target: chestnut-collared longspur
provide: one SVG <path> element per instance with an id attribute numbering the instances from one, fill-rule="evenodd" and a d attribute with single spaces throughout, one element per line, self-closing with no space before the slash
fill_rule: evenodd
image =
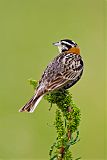
<path id="1" fill-rule="evenodd" d="M 71 40 L 65 39 L 58 42 L 54 43 L 53 44 L 58 47 L 59 51 L 59 55 L 56 57 L 55 57 L 53 61 L 48 65 L 43 74 L 35 91 L 35 93 L 33 97 L 29 100 L 29 102 L 24 105 L 19 111 L 21 112 L 25 111 L 29 112 L 33 112 L 40 101 L 44 95 L 55 90 L 63 89 L 67 89 L 71 87 L 80 79 L 83 72 L 83 61 L 80 55 L 80 49 L 78 45 L 73 41 Z"/>

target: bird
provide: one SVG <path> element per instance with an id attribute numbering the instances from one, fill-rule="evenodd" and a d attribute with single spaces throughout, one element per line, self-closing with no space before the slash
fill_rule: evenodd
<path id="1" fill-rule="evenodd" d="M 57 42 L 53 43 L 53 45 L 58 47 L 59 52 L 57 56 L 53 59 L 46 68 L 42 75 L 40 81 L 39 79 L 38 85 L 33 96 L 19 111 L 19 112 L 23 112 L 25 111 L 31 113 L 35 110 L 39 102 L 40 102 L 44 95 L 48 94 L 47 93 L 55 91 L 60 89 L 64 89 L 64 90 L 68 89 L 74 85 L 81 77 L 83 72 L 84 66 L 84 64 L 82 58 L 80 54 L 80 48 L 77 43 L 76 43 L 72 40 L 68 39 L 64 39 Z"/>

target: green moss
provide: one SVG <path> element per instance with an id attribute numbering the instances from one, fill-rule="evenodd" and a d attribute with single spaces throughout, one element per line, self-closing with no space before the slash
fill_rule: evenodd
<path id="1" fill-rule="evenodd" d="M 55 120 L 54 125 L 56 129 L 57 135 L 56 141 L 54 143 L 51 147 L 49 154 L 50 156 L 50 160 L 73 160 L 72 155 L 70 148 L 73 145 L 79 141 L 79 131 L 77 131 L 80 121 L 80 109 L 75 105 L 73 101 L 72 96 L 69 92 L 68 90 L 56 90 L 58 91 L 51 92 L 44 96 L 45 100 L 47 100 L 51 105 L 52 107 L 52 104 L 56 104 L 58 108 L 56 110 Z M 34 80 L 30 80 L 30 84 L 33 85 L 34 88 L 36 88 L 37 84 L 38 83 Z M 76 137 L 74 138 L 73 133 L 76 133 Z"/>
<path id="2" fill-rule="evenodd" d="M 39 83 L 35 80 L 29 79 L 28 81 L 30 82 L 30 86 L 31 84 L 35 90 L 36 88 L 38 84 Z"/>

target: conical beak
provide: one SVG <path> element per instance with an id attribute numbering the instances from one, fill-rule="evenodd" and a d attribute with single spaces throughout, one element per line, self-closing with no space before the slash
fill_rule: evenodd
<path id="1" fill-rule="evenodd" d="M 56 42 L 52 44 L 55 46 L 60 46 L 60 42 Z"/>

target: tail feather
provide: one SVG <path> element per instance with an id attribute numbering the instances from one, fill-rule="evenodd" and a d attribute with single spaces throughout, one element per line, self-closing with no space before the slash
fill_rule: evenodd
<path id="1" fill-rule="evenodd" d="M 30 113 L 32 113 L 35 109 L 40 101 L 44 95 L 38 96 L 34 95 L 28 102 L 28 103 L 25 104 L 19 111 L 19 112 L 23 112 L 26 111 Z"/>

